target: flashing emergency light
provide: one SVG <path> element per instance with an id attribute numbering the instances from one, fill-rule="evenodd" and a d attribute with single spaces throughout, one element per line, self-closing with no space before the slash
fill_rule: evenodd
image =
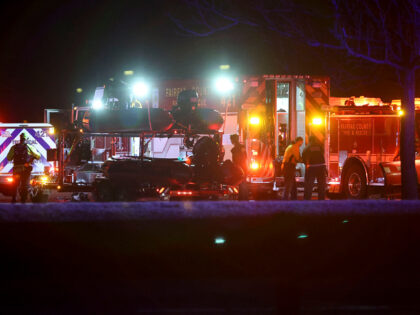
<path id="1" fill-rule="evenodd" d="M 318 125 L 322 125 L 323 121 L 324 120 L 320 117 L 314 117 L 312 120 L 312 124 L 315 125 L 320 126 Z"/>
<path id="2" fill-rule="evenodd" d="M 99 110 L 103 108 L 103 102 L 100 100 L 94 100 L 92 103 L 92 108 L 95 110 Z"/>
<path id="3" fill-rule="evenodd" d="M 227 93 L 228 93 L 234 89 L 234 85 L 232 80 L 226 77 L 222 77 L 217 79 L 215 84 L 216 88 L 219 92 L 224 94 Z"/>
<path id="4" fill-rule="evenodd" d="M 54 127 L 50 127 L 48 130 L 48 132 L 51 136 L 52 135 L 56 132 L 55 131 Z"/>
<path id="5" fill-rule="evenodd" d="M 256 162 L 252 162 L 250 166 L 252 170 L 257 170 L 259 168 L 259 164 Z"/>
<path id="6" fill-rule="evenodd" d="M 260 123 L 260 118 L 256 116 L 252 116 L 254 117 L 250 117 L 249 121 L 251 125 L 259 125 Z"/>
<path id="7" fill-rule="evenodd" d="M 136 97 L 144 97 L 148 94 L 149 90 L 149 87 L 143 82 L 138 82 L 134 84 L 132 89 L 133 93 Z"/>

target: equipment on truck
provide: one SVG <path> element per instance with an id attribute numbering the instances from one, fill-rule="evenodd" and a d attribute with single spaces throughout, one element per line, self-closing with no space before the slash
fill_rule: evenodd
<path id="1" fill-rule="evenodd" d="M 51 124 L 39 123 L 0 123 L 0 193 L 8 196 L 12 196 L 14 183 L 13 172 L 13 162 L 7 160 L 7 155 L 12 146 L 18 142 L 21 134 L 26 134 L 28 139 L 25 141 L 32 146 L 41 154 L 41 158 L 33 163 L 32 168 L 30 184 L 28 192 L 30 197 L 33 202 L 46 201 L 50 190 L 50 184 L 55 181 L 56 171 L 55 162 L 50 162 L 51 158 L 50 155 L 56 147 L 55 140 L 55 132 L 54 128 Z"/>
<path id="2" fill-rule="evenodd" d="M 236 170 L 235 166 L 222 162 L 219 130 L 223 123 L 223 119 L 219 113 L 213 109 L 195 107 L 197 95 L 195 91 L 184 91 L 184 99 L 169 112 L 158 108 L 123 108 L 109 105 L 110 101 L 101 97 L 102 107 L 73 107 L 74 130 L 63 130 L 59 143 L 59 159 L 60 173 L 58 186 L 61 191 L 93 191 L 96 199 L 104 201 L 117 200 L 134 200 L 140 197 L 185 198 L 234 198 L 237 193 L 235 186 L 241 179 L 241 173 Z M 150 149 L 157 139 L 183 138 L 188 155 L 180 156 L 181 150 L 175 159 L 154 158 Z M 90 153 L 89 158 L 82 158 L 84 150 L 81 143 L 85 143 Z M 85 175 L 84 169 L 91 169 L 94 165 L 96 170 L 90 173 L 91 177 Z M 96 172 L 99 164 L 101 165 L 101 173 Z"/>
<path id="3" fill-rule="evenodd" d="M 106 161 L 103 166 L 104 176 L 95 180 L 94 187 L 95 200 L 106 201 L 121 200 L 132 201 L 142 196 L 159 196 L 170 199 L 191 198 L 203 199 L 224 197 L 234 195 L 227 190 L 231 189 L 242 180 L 242 175 L 233 164 L 222 163 L 216 158 L 218 147 L 211 137 L 207 136 L 199 139 L 195 144 L 193 150 L 194 154 L 191 158 L 191 164 L 175 159 L 127 158 L 115 159 Z"/>

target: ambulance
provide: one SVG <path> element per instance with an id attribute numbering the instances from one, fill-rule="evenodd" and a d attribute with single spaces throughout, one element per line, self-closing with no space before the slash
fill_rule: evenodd
<path id="1" fill-rule="evenodd" d="M 33 169 L 31 175 L 31 182 L 29 193 L 32 201 L 45 201 L 48 197 L 48 183 L 52 182 L 55 175 L 55 167 L 54 162 L 49 162 L 50 156 L 56 148 L 54 127 L 50 124 L 42 123 L 0 123 L 0 193 L 7 196 L 11 196 L 15 185 L 13 175 L 13 162 L 7 159 L 7 155 L 13 145 L 20 142 L 20 134 L 25 133 L 28 137 L 27 142 L 32 146 L 41 154 L 41 158 L 32 162 Z"/>

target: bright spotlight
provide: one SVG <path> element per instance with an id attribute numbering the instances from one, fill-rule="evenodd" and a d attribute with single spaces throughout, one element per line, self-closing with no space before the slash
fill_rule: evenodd
<path id="1" fill-rule="evenodd" d="M 101 100 L 94 100 L 92 103 L 92 108 L 96 110 L 99 110 L 103 108 L 103 104 Z"/>
<path id="2" fill-rule="evenodd" d="M 149 87 L 143 82 L 138 82 L 133 85 L 133 94 L 137 97 L 143 97 L 147 95 L 149 91 Z"/>
<path id="3" fill-rule="evenodd" d="M 233 81 L 228 78 L 224 77 L 217 79 L 216 84 L 216 89 L 221 93 L 227 93 L 233 90 L 234 88 L 234 86 Z"/>

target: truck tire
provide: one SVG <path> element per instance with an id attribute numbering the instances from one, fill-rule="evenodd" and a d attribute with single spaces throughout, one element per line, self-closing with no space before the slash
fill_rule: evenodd
<path id="1" fill-rule="evenodd" d="M 366 175 L 364 170 L 362 166 L 356 164 L 351 166 L 350 166 L 346 173 L 345 173 L 343 190 L 347 199 L 365 199 L 367 196 L 367 190 Z"/>

